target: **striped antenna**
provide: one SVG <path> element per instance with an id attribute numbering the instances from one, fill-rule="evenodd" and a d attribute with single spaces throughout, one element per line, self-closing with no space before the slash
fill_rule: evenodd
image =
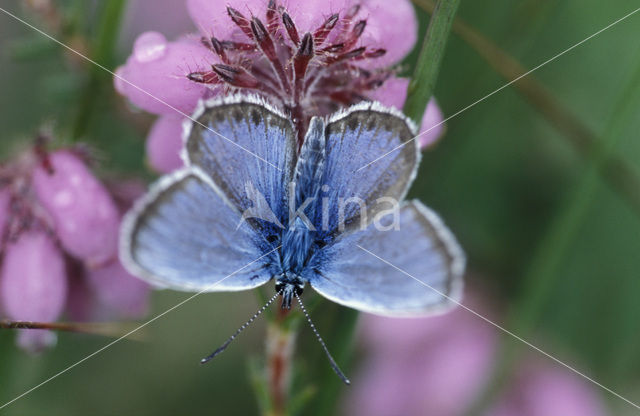
<path id="1" fill-rule="evenodd" d="M 294 294 L 297 299 L 300 306 L 311 328 L 329 360 L 331 366 L 334 371 L 346 385 L 350 385 L 350 380 L 346 377 L 337 364 L 331 355 L 325 343 L 317 330 L 310 317 L 299 296 L 297 291 L 294 291 Z"/>
<path id="2" fill-rule="evenodd" d="M 212 353 L 208 356 L 204 358 L 200 361 L 201 364 L 205 364 L 224 351 L 233 340 L 245 329 L 260 315 L 270 306 L 281 293 L 283 291 L 279 291 L 270 299 L 246 322 L 217 349 Z"/>

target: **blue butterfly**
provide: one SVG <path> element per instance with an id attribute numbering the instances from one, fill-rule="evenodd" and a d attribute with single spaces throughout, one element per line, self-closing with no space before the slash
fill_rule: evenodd
<path id="1" fill-rule="evenodd" d="M 452 234 L 435 213 L 418 201 L 402 202 L 417 172 L 420 156 L 414 125 L 400 113 L 375 103 L 363 103 L 325 118 L 313 117 L 300 150 L 292 120 L 259 98 L 238 96 L 200 103 L 192 121 L 185 122 L 183 157 L 186 167 L 159 180 L 124 218 L 120 248 L 122 261 L 131 273 L 155 285 L 182 291 L 235 291 L 253 289 L 274 279 L 276 293 L 256 316 L 278 297 L 282 297 L 282 308 L 289 308 L 295 297 L 311 322 L 299 298 L 307 284 L 324 297 L 343 305 L 365 312 L 387 316 L 423 316 L 446 310 L 461 298 L 465 256 Z M 217 355 L 247 325 L 243 327 L 203 362 Z M 335 371 L 347 382 L 320 339 Z M 394 268 L 375 259 L 372 253 L 392 263 Z M 369 164 L 373 160 L 389 152 L 387 156 Z"/>

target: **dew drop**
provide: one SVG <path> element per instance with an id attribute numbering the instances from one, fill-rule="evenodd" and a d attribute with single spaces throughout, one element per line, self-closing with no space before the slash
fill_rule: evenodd
<path id="1" fill-rule="evenodd" d="M 155 32 L 145 32 L 136 39 L 134 46 L 134 53 L 135 59 L 139 62 L 149 62 L 160 58 L 164 55 L 167 45 L 167 40 L 161 33 Z"/>

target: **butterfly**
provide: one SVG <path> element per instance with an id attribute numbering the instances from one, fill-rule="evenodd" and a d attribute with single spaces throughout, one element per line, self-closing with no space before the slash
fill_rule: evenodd
<path id="1" fill-rule="evenodd" d="M 331 301 L 368 313 L 402 317 L 423 316 L 447 310 L 461 298 L 465 256 L 458 243 L 438 215 L 418 201 L 403 201 L 418 169 L 420 155 L 413 123 L 399 112 L 371 102 L 358 104 L 328 117 L 313 117 L 299 149 L 293 121 L 286 115 L 255 96 L 236 96 L 200 102 L 192 120 L 185 120 L 183 158 L 186 167 L 159 179 L 124 218 L 119 252 L 124 265 L 133 274 L 157 286 L 184 291 L 236 291 L 252 289 L 274 280 L 276 294 L 248 323 L 280 296 L 283 308 L 289 308 L 296 298 L 337 374 L 348 382 L 327 350 L 300 298 L 307 285 Z M 246 325 L 242 326 L 224 345 L 202 361 L 207 361 L 222 351 Z M 374 255 L 390 263 L 381 263 Z"/>

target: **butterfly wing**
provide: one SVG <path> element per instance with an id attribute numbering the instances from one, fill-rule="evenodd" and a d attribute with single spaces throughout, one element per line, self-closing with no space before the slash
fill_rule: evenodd
<path id="1" fill-rule="evenodd" d="M 374 103 L 365 103 L 333 116 L 328 123 L 325 130 L 326 152 L 323 184 L 329 185 L 328 192 L 322 196 L 328 199 L 328 229 L 334 231 L 342 225 L 345 230 L 368 225 L 380 209 L 389 209 L 378 202 L 379 198 L 387 197 L 400 202 L 405 196 L 416 174 L 420 156 L 417 141 L 413 140 L 415 128 L 403 115 Z"/>
<path id="2" fill-rule="evenodd" d="M 398 213 L 398 226 L 390 230 L 395 223 L 391 215 L 384 216 L 380 221 L 370 225 L 366 230 L 347 234 L 315 256 L 307 278 L 314 289 L 332 301 L 366 312 L 387 316 L 421 316 L 445 310 L 454 305 L 461 297 L 465 257 L 456 240 L 437 215 L 418 201 L 404 203 Z"/>
<path id="3" fill-rule="evenodd" d="M 159 180 L 145 197 L 125 217 L 121 234 L 120 255 L 124 265 L 131 273 L 157 285 L 177 290 L 192 291 L 229 291 L 251 289 L 267 282 L 272 276 L 268 266 L 273 260 L 268 243 L 245 222 L 241 222 L 240 214 L 207 175 L 198 168 L 188 167 Z"/>
<path id="4" fill-rule="evenodd" d="M 203 103 L 194 115 L 195 123 L 188 123 L 185 132 L 185 149 L 183 154 L 186 164 L 199 167 L 215 182 L 226 197 L 241 213 L 248 213 L 247 221 L 267 237 L 279 234 L 276 228 L 287 225 L 288 215 L 288 185 L 291 181 L 296 153 L 296 141 L 294 129 L 290 120 L 259 98 L 243 96 L 239 96 Z"/>

